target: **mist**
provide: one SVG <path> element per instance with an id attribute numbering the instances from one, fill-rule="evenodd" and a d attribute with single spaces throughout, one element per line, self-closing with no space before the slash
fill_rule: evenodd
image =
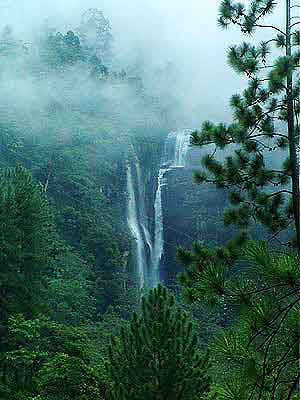
<path id="1" fill-rule="evenodd" d="M 88 8 L 98 7 L 111 22 L 114 39 L 113 49 L 114 55 L 114 65 L 121 65 L 129 72 L 137 63 L 140 68 L 139 72 L 149 93 L 169 100 L 176 99 L 176 108 L 174 112 L 179 116 L 173 128 L 188 127 L 198 127 L 205 119 L 226 120 L 231 116 L 228 104 L 229 97 L 235 92 L 240 90 L 242 84 L 240 78 L 228 67 L 226 56 L 227 48 L 239 39 L 238 31 L 222 31 L 217 25 L 218 1 L 202 2 L 191 0 L 185 2 L 175 1 L 164 1 L 132 0 L 128 3 L 121 0 L 105 0 L 101 2 L 93 0 L 55 1 L 38 1 L 30 0 L 20 4 L 7 0 L 2 7 L 3 22 L 13 27 L 15 34 L 27 41 L 37 36 L 44 25 L 65 32 L 78 26 L 82 15 Z M 172 70 L 165 73 L 172 80 L 166 79 L 154 80 L 158 72 L 167 68 Z"/>

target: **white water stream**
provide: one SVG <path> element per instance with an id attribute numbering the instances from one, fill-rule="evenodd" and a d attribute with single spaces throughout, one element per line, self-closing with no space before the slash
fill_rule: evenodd
<path id="1" fill-rule="evenodd" d="M 129 197 L 128 200 L 128 213 L 127 215 L 128 225 L 132 234 L 136 241 L 136 248 L 137 268 L 139 287 L 141 290 L 145 284 L 144 263 L 145 259 L 144 252 L 144 243 L 142 235 L 138 218 L 138 213 L 133 180 L 132 171 L 130 164 L 128 164 L 127 169 L 127 188 Z"/>

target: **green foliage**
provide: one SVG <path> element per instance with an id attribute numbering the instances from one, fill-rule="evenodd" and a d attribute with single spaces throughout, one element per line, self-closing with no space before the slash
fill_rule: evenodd
<path id="1" fill-rule="evenodd" d="M 42 49 L 41 59 L 48 65 L 52 67 L 58 68 L 66 66 L 70 66 L 85 60 L 85 56 L 81 47 L 80 40 L 74 33 L 73 31 L 69 31 L 64 35 L 60 33 L 52 34 L 46 38 L 46 41 Z"/>
<path id="2" fill-rule="evenodd" d="M 16 315 L 9 318 L 7 329 L 6 348 L 2 355 L 1 369 L 2 371 L 2 380 L 11 386 L 20 390 L 25 389 L 32 390 L 35 386 L 35 379 L 38 372 L 42 365 L 56 354 L 61 353 L 88 361 L 88 355 L 86 350 L 87 342 L 87 337 L 82 329 L 78 328 L 70 327 L 53 322 L 45 317 L 41 317 L 37 319 L 26 319 L 21 315 Z"/>
<path id="3" fill-rule="evenodd" d="M 84 48 L 91 50 L 95 53 L 98 58 L 105 62 L 109 62 L 112 56 L 112 51 L 113 37 L 111 24 L 109 20 L 104 15 L 100 10 L 92 8 L 86 11 L 82 16 L 80 25 L 77 31 L 83 44 Z"/>
<path id="4" fill-rule="evenodd" d="M 10 313 L 24 313 L 31 317 L 41 310 L 42 302 L 42 296 L 46 282 L 46 273 L 52 266 L 53 261 L 51 256 L 54 246 L 53 240 L 55 239 L 52 226 L 52 220 L 48 204 L 42 192 L 42 188 L 35 182 L 28 171 L 20 167 L 3 171 L 0 178 L 1 189 L 0 200 L 0 245 L 1 249 L 0 260 L 0 299 L 1 321 L 6 321 Z"/>
<path id="5" fill-rule="evenodd" d="M 299 349 L 300 337 L 299 314 L 300 262 L 299 255 L 291 253 L 280 254 L 270 250 L 265 242 L 253 242 L 246 246 L 240 259 L 237 268 L 232 269 L 235 263 L 225 265 L 221 258 L 201 260 L 202 272 L 197 274 L 193 273 L 193 264 L 185 275 L 182 283 L 192 301 L 226 308 L 227 322 L 232 322 L 216 338 L 211 340 L 212 370 L 215 384 L 213 389 L 216 393 L 218 399 L 248 399 L 251 394 L 254 398 L 267 399 L 282 399 L 287 398 L 288 394 L 296 394 L 298 378 Z M 196 263 L 196 255 L 192 254 L 193 263 Z"/>
<path id="6" fill-rule="evenodd" d="M 96 301 L 92 293 L 94 276 L 90 270 L 89 265 L 73 253 L 71 249 L 65 246 L 59 246 L 59 253 L 56 257 L 56 266 L 51 277 L 48 281 L 47 300 L 52 318 L 58 322 L 74 326 L 79 326 L 96 320 Z"/>
<path id="7" fill-rule="evenodd" d="M 72 399 L 85 400 L 104 399 L 105 390 L 104 386 L 100 385 L 96 371 L 91 367 L 87 365 L 80 359 L 75 357 L 71 357 L 66 354 L 59 354 L 49 361 L 45 363 L 39 374 L 39 390 L 43 399 L 48 400 L 74 400 Z"/>
<path id="8" fill-rule="evenodd" d="M 18 167 L 2 171 L 1 180 L 2 191 L 0 198 L 1 244 L 1 314 L 0 327 L 1 331 L 0 354 L 1 399 L 29 400 L 40 391 L 37 382 L 41 383 L 40 370 L 47 364 L 50 370 L 56 359 L 66 358 L 65 366 L 69 373 L 79 374 L 78 370 L 85 369 L 87 379 L 91 381 L 96 379 L 89 365 L 89 358 L 87 350 L 88 339 L 83 329 L 55 323 L 45 316 L 40 316 L 41 312 L 52 316 L 57 320 L 71 325 L 78 325 L 90 317 L 86 313 L 94 312 L 89 279 L 78 259 L 71 253 L 70 248 L 63 246 L 55 233 L 49 204 L 45 196 L 42 186 L 35 182 L 28 170 Z M 82 390 L 82 386 L 78 386 L 78 393 L 82 394 L 82 399 L 92 398 L 101 392 L 96 383 L 95 390 L 91 389 Z M 47 394 L 43 399 L 56 398 Z M 64 394 L 67 399 L 67 389 Z M 73 361 L 68 363 L 69 358 Z"/>
<path id="9" fill-rule="evenodd" d="M 142 309 L 139 314 L 135 314 L 128 328 L 123 328 L 119 338 L 113 338 L 110 350 L 110 361 L 108 365 L 108 369 L 112 383 L 111 398 L 120 400 L 124 399 L 199 399 L 204 398 L 209 386 L 209 380 L 207 376 L 208 360 L 200 354 L 197 337 L 194 332 L 193 325 L 187 314 L 177 305 L 174 297 L 164 288 L 160 286 L 156 289 L 151 290 L 148 296 L 143 298 Z"/>

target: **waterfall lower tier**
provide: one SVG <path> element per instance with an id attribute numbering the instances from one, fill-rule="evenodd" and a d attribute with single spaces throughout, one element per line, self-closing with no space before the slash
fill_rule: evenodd
<path id="1" fill-rule="evenodd" d="M 149 252 L 150 260 L 152 259 L 153 253 L 153 248 L 151 234 L 150 235 L 149 219 L 147 215 L 146 206 L 145 204 L 146 200 L 146 194 L 145 181 L 143 181 L 142 177 L 142 173 L 139 161 L 137 159 L 135 166 L 136 166 L 137 182 L 139 198 L 139 207 L 140 223 L 142 231 L 144 236 L 144 240 L 146 243 L 147 248 L 147 252 Z"/>
<path id="2" fill-rule="evenodd" d="M 142 289 L 145 284 L 145 272 L 144 268 L 145 260 L 145 254 L 144 243 L 142 235 L 138 218 L 138 211 L 137 206 L 131 166 L 130 167 L 130 163 L 127 167 L 127 178 L 128 202 L 128 214 L 127 218 L 129 227 L 132 234 L 136 241 L 136 259 L 137 269 L 139 288 Z"/>
<path id="3" fill-rule="evenodd" d="M 135 240 L 136 268 L 136 273 L 139 286 L 140 289 L 149 288 L 152 284 L 152 269 L 153 247 L 153 243 L 150 224 L 150 219 L 147 212 L 146 201 L 146 181 L 138 158 L 135 156 L 133 161 L 128 161 L 127 172 L 128 209 L 127 214 L 128 225 Z"/>

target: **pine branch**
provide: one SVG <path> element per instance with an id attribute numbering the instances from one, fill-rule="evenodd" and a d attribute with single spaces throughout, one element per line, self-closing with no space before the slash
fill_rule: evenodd
<path id="1" fill-rule="evenodd" d="M 260 69 L 264 69 L 273 68 L 276 66 L 274 65 L 265 65 L 257 68 Z"/>
<path id="2" fill-rule="evenodd" d="M 295 380 L 294 381 L 292 386 L 289 392 L 287 399 L 288 400 L 292 399 L 293 394 L 297 387 L 299 383 L 300 376 L 300 372 L 298 372 L 298 374 Z"/>
<path id="3" fill-rule="evenodd" d="M 291 221 L 287 224 L 288 225 L 284 227 L 279 230 L 268 239 L 268 242 L 270 242 L 275 239 L 277 241 L 282 245 L 282 244 L 277 237 L 278 237 L 278 235 L 288 228 L 292 223 L 292 220 L 289 220 Z"/>
<path id="4" fill-rule="evenodd" d="M 270 198 L 282 193 L 287 193 L 291 195 L 293 194 L 291 191 L 287 190 L 280 190 L 280 191 L 272 193 L 272 194 L 265 196 L 268 198 Z"/>
<path id="5" fill-rule="evenodd" d="M 247 105 L 249 108 L 254 106 L 260 103 L 260 102 L 264 102 L 265 100 L 265 95 L 264 95 L 262 96 L 261 96 L 255 100 L 254 101 L 254 102 Z"/>
<path id="6" fill-rule="evenodd" d="M 282 110 L 282 106 L 278 106 L 273 110 L 267 111 L 261 114 L 261 115 L 257 120 L 256 124 L 255 125 L 250 132 L 247 137 L 250 138 L 254 137 L 251 135 L 259 128 L 259 124 L 261 123 L 264 117 L 269 116 L 274 113 L 274 112 L 278 110 Z M 264 134 L 262 134 L 263 137 L 267 136 Z"/>
<path id="7" fill-rule="evenodd" d="M 279 283 L 281 284 L 277 284 L 270 286 L 262 288 L 249 292 L 245 293 L 248 296 L 253 295 L 264 292 L 272 290 L 276 288 L 282 288 L 287 287 L 289 286 L 285 283 Z"/>
<path id="8" fill-rule="evenodd" d="M 286 37 L 287 36 L 285 32 L 275 26 L 271 25 L 266 25 L 256 24 L 253 26 L 261 28 L 269 28 L 277 31 Z"/>
<path id="9" fill-rule="evenodd" d="M 297 22 L 290 25 L 290 29 L 291 29 L 295 26 L 300 24 L 300 21 Z"/>
<path id="10" fill-rule="evenodd" d="M 274 399 L 275 397 L 274 398 L 277 389 L 280 384 L 279 379 L 282 372 L 285 367 L 285 365 L 282 365 L 277 372 L 273 385 L 272 390 L 272 395 Z"/>
<path id="11" fill-rule="evenodd" d="M 284 309 L 279 312 L 275 317 L 273 317 L 271 321 L 269 321 L 268 325 L 270 326 L 278 320 L 282 314 L 284 312 L 287 310 L 289 311 L 300 299 L 299 299 L 292 304 L 292 305 L 290 304 Z M 247 348 L 249 348 L 252 343 L 261 335 L 262 335 L 266 328 L 267 327 L 262 327 L 264 328 L 260 328 L 250 339 L 248 343 Z"/>
<path id="12" fill-rule="evenodd" d="M 281 316 L 284 312 L 284 315 L 279 324 L 279 328 L 278 329 L 278 325 L 275 329 L 278 331 L 278 330 L 292 308 L 300 301 L 300 297 L 280 311 L 270 322 L 269 320 L 268 326 L 271 327 Z M 250 340 L 248 346 L 250 346 L 256 338 L 262 334 L 266 328 L 265 327 L 258 330 L 258 331 Z M 267 341 L 268 339 L 266 341 L 261 344 L 257 347 L 257 351 L 261 349 Z"/>
<path id="13" fill-rule="evenodd" d="M 280 329 L 288 314 L 295 304 L 300 301 L 300 298 L 287 307 L 287 309 L 278 325 L 270 336 L 268 336 L 266 340 L 260 345 L 256 348 L 256 351 L 258 351 L 267 344 L 265 351 L 264 349 L 263 368 L 263 377 L 262 379 L 264 383 L 266 376 L 267 357 L 268 358 L 270 348 Z M 262 394 L 263 386 L 261 386 L 260 394 L 259 395 L 258 399 L 260 399 Z"/>
<path id="14" fill-rule="evenodd" d="M 298 343 L 299 339 L 297 336 L 296 340 L 294 340 L 292 344 L 288 346 L 289 348 L 287 350 L 281 357 L 277 362 L 276 364 L 272 366 L 268 371 L 267 369 L 267 374 L 269 374 L 275 371 L 285 359 L 296 344 Z"/>

